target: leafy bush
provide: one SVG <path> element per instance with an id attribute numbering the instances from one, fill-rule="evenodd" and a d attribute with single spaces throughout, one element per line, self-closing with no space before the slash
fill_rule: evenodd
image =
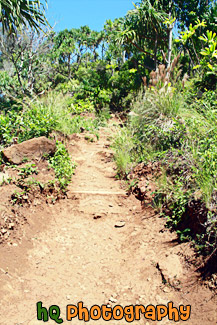
<path id="1" fill-rule="evenodd" d="M 31 109 L 26 109 L 22 111 L 17 112 L 17 110 L 12 110 L 7 112 L 2 112 L 0 116 L 0 141 L 2 145 L 8 145 L 13 142 L 13 138 L 17 138 L 18 143 L 22 142 L 29 139 L 36 137 L 44 136 L 48 136 L 51 131 L 56 127 L 57 122 L 54 116 L 44 106 L 40 105 L 39 106 L 33 105 Z"/>
<path id="2" fill-rule="evenodd" d="M 83 113 L 88 112 L 95 112 L 95 108 L 93 104 L 90 100 L 87 99 L 83 100 L 76 100 L 73 98 L 71 98 L 67 100 L 67 104 L 69 108 L 69 111 L 74 115 Z"/>
<path id="3" fill-rule="evenodd" d="M 80 84 L 78 80 L 74 79 L 70 80 L 66 82 L 64 82 L 60 79 L 59 81 L 58 79 L 58 84 L 55 88 L 55 91 L 59 93 L 60 92 L 66 95 L 70 93 L 73 94 L 80 88 Z M 66 77 L 65 79 L 67 80 Z"/>
<path id="4" fill-rule="evenodd" d="M 54 169 L 57 180 L 58 179 L 60 186 L 60 188 L 64 190 L 70 182 L 71 180 L 72 175 L 74 174 L 74 170 L 76 166 L 74 163 L 72 163 L 68 152 L 66 148 L 62 143 L 57 141 L 57 149 L 54 155 L 54 156 L 49 158 L 50 166 Z"/>

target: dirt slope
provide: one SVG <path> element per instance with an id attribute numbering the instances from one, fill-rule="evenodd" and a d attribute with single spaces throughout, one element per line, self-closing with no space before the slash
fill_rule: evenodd
<path id="1" fill-rule="evenodd" d="M 24 237 L 12 247 L 7 245 L 0 247 L 0 305 L 1 325 L 27 324 L 32 325 L 43 323 L 36 320 L 36 303 L 41 300 L 46 308 L 54 304 L 60 306 L 64 323 L 68 323 L 65 316 L 65 305 L 70 304 L 76 304 L 82 300 L 87 308 L 96 304 L 100 305 L 109 303 L 112 307 L 117 304 L 124 306 L 132 304 L 152 305 L 163 304 L 172 301 L 177 305 L 192 305 L 192 317 L 187 323 L 191 325 L 197 324 L 212 325 L 217 324 L 215 298 L 209 290 L 199 285 L 191 268 L 183 259 L 190 247 L 185 244 L 180 246 L 173 241 L 176 237 L 164 228 L 164 220 L 152 215 L 152 211 L 142 211 L 139 202 L 132 196 L 128 197 L 121 187 L 121 182 L 114 179 L 115 173 L 107 138 L 110 133 L 108 128 L 101 132 L 100 141 L 92 143 L 86 141 L 82 135 L 72 137 L 69 148 L 73 159 L 78 163 L 77 171 L 69 188 L 68 198 L 53 205 L 45 205 L 32 208 L 26 212 L 30 215 L 29 224 L 24 227 Z M 142 318 L 137 324 L 155 324 L 156 322 L 146 320 Z M 125 320 L 119 321 L 112 320 L 108 324 L 127 324 Z M 90 320 L 89 324 L 104 324 L 103 319 L 96 322 Z M 70 323 L 75 324 L 85 324 L 76 318 Z M 166 324 L 175 323 L 165 318 L 161 323 Z M 53 320 L 46 324 L 55 324 Z M 123 226 L 119 228 L 114 225 Z"/>

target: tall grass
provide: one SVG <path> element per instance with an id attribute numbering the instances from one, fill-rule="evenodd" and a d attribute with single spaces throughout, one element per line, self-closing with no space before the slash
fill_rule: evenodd
<path id="1" fill-rule="evenodd" d="M 156 201 L 169 220 L 169 224 L 177 230 L 181 240 L 189 239 L 190 234 L 200 245 L 200 249 L 209 254 L 216 249 L 217 205 L 217 111 L 216 92 L 206 92 L 202 98 L 195 97 L 195 91 L 179 91 L 168 86 L 161 89 L 153 88 L 139 94 L 132 106 L 132 110 L 125 128 L 120 131 L 115 143 L 115 158 L 118 168 L 122 175 L 126 175 L 135 164 L 141 161 L 148 162 L 157 160 L 164 170 L 161 178 L 158 182 L 158 189 L 156 195 Z M 186 221 L 189 217 L 188 212 L 191 202 L 197 203 L 201 210 L 201 214 L 206 216 L 206 221 L 202 226 L 205 232 L 195 234 Z M 209 214 L 213 223 L 209 222 Z"/>
<path id="2" fill-rule="evenodd" d="M 72 112 L 71 102 L 70 97 L 53 91 L 42 97 L 37 97 L 32 100 L 26 99 L 27 103 L 24 109 L 21 107 L 13 107 L 8 111 L 3 111 L 0 115 L 0 145 L 5 146 L 9 145 L 14 142 L 14 137 L 18 143 L 19 143 L 32 138 L 42 136 L 48 136 L 53 131 L 58 131 L 66 135 L 82 132 L 80 130 L 86 130 L 97 135 L 97 131 L 100 126 L 105 124 L 105 122 L 108 117 L 108 112 L 101 112 L 98 116 L 90 118 Z M 83 113 L 86 109 L 86 105 L 83 110 Z"/>
<path id="3" fill-rule="evenodd" d="M 126 128 L 121 128 L 123 129 L 119 129 L 115 137 L 113 144 L 113 148 L 115 149 L 115 153 L 114 157 L 116 162 L 118 176 L 123 177 L 127 175 L 135 164 L 135 158 L 134 160 L 135 155 L 133 154 L 134 150 L 133 150 L 135 145 L 133 140 L 133 136 L 131 131 Z"/>

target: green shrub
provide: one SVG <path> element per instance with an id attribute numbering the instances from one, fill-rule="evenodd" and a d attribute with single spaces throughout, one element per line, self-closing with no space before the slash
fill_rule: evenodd
<path id="1" fill-rule="evenodd" d="M 12 110 L 7 112 L 3 112 L 0 116 L 0 140 L 2 145 L 9 145 L 13 140 L 13 138 L 17 138 L 18 143 L 28 140 L 35 137 L 48 136 L 50 132 L 54 129 L 57 124 L 55 117 L 44 106 L 40 105 L 33 105 L 33 107 L 24 110 L 18 113 L 17 110 Z"/>
<path id="2" fill-rule="evenodd" d="M 70 102 L 69 99 L 67 103 L 69 106 L 69 111 L 73 114 L 79 114 L 87 112 L 95 112 L 95 108 L 92 102 L 87 99 L 85 100 L 73 100 L 73 97 Z"/>
<path id="3" fill-rule="evenodd" d="M 71 160 L 68 152 L 66 148 L 62 143 L 57 141 L 57 149 L 53 157 L 50 157 L 49 160 L 50 166 L 54 169 L 57 180 L 58 179 L 60 186 L 60 188 L 64 190 L 70 182 L 76 166 Z"/>

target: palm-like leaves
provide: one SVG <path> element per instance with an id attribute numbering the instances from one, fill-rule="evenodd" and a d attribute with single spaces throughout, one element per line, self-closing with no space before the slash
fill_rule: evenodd
<path id="1" fill-rule="evenodd" d="M 127 36 L 129 37 L 131 32 L 132 39 L 136 40 L 136 38 L 141 39 L 148 35 L 149 37 L 154 39 L 156 34 L 160 35 L 163 29 L 165 29 L 165 25 L 163 23 L 168 16 L 165 12 L 160 9 L 158 5 L 158 1 L 155 1 L 153 5 L 149 0 L 146 0 L 141 2 L 139 6 L 135 5 L 135 9 L 128 12 L 126 19 L 125 25 L 125 30 L 122 34 L 128 34 Z"/>
<path id="2" fill-rule="evenodd" d="M 164 21 L 167 17 L 167 14 L 163 11 L 161 9 L 157 0 L 152 5 L 151 1 L 147 0 L 146 1 L 142 1 L 142 2 L 139 7 L 135 5 L 135 13 L 138 17 L 140 21 L 145 22 L 147 30 L 148 29 L 153 29 L 157 32 L 161 31 L 162 29 L 162 25 Z"/>
<path id="3" fill-rule="evenodd" d="M 155 65 L 157 61 L 157 51 L 159 46 L 161 45 L 165 48 L 168 37 L 168 33 L 167 28 L 164 22 L 169 16 L 163 9 L 160 1 L 142 0 L 138 5 L 134 5 L 135 9 L 128 12 L 125 17 L 124 26 L 121 32 L 117 36 L 116 40 L 120 43 L 125 45 L 132 49 L 132 46 L 150 57 L 154 57 Z"/>
<path id="4" fill-rule="evenodd" d="M 0 22 L 2 26 L 3 33 L 15 33 L 17 29 L 22 25 L 26 26 L 28 25 L 32 28 L 36 30 L 41 30 L 40 25 L 46 25 L 47 21 L 45 17 L 45 12 L 44 14 L 45 6 L 41 1 L 37 0 L 0 0 Z"/>

